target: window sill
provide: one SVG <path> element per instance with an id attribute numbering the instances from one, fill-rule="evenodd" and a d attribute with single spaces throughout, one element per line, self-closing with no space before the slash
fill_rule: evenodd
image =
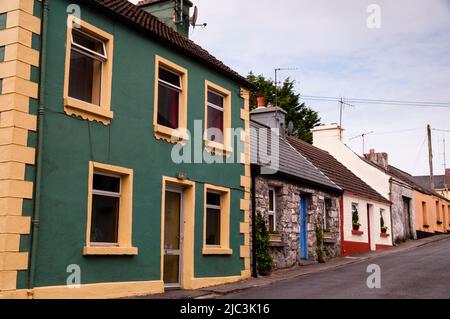
<path id="1" fill-rule="evenodd" d="M 225 146 L 224 144 L 220 143 L 219 143 L 205 139 L 204 142 L 205 146 L 205 150 L 210 153 L 214 153 L 215 155 L 224 156 L 230 156 L 233 151 L 233 149 L 229 146 Z"/>
<path id="2" fill-rule="evenodd" d="M 189 140 L 189 135 L 185 132 L 181 132 L 180 129 L 173 129 L 162 125 L 156 124 L 154 124 L 154 132 L 156 139 L 160 140 L 161 139 L 166 141 L 170 143 L 184 143 Z"/>
<path id="3" fill-rule="evenodd" d="M 86 120 L 99 122 L 105 125 L 109 125 L 110 121 L 113 117 L 113 112 L 102 107 L 79 100 L 72 98 L 68 97 L 64 99 L 64 103 L 65 107 L 64 110 L 67 115 L 71 116 L 73 115 L 78 116 Z"/>
<path id="4" fill-rule="evenodd" d="M 138 248 L 136 247 L 130 247 L 104 246 L 85 246 L 83 249 L 83 255 L 137 255 L 138 253 Z"/>
<path id="5" fill-rule="evenodd" d="M 232 249 L 228 248 L 220 248 L 208 247 L 204 247 L 202 251 L 203 255 L 232 255 Z"/>
<path id="6" fill-rule="evenodd" d="M 359 236 L 364 234 L 364 232 L 362 231 L 356 230 L 352 230 L 352 234 L 355 235 L 359 235 Z"/>

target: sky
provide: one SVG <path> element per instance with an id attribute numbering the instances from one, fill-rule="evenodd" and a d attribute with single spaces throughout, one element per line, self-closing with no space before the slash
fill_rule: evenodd
<path id="1" fill-rule="evenodd" d="M 345 0 L 333 1 L 317 0 L 313 1 L 299 0 L 192 0 L 199 10 L 198 23 L 208 23 L 207 27 L 191 29 L 191 39 L 229 66 L 244 76 L 251 72 L 273 78 L 275 68 L 297 68 L 278 73 L 281 79 L 288 77 L 296 81 L 296 92 L 306 96 L 320 96 L 437 102 L 450 103 L 450 0 Z M 433 129 L 450 130 L 450 108 L 427 108 L 407 106 L 389 106 L 352 103 L 355 107 L 345 107 L 343 115 L 344 142 L 358 154 L 362 154 L 362 138 L 356 136 L 368 132 L 374 132 L 365 137 L 365 149 L 389 153 L 389 163 L 414 175 L 428 174 L 428 147 L 426 141 L 426 125 L 430 124 Z M 450 133 L 432 130 L 434 175 L 444 173 L 444 138 L 446 139 L 447 167 L 450 167 Z M 319 112 L 322 124 L 339 123 L 339 106 L 337 102 L 304 100 L 308 106 Z M 368 28 L 367 21 L 374 13 L 367 8 L 372 4 L 376 4 L 380 10 L 379 28 Z"/>

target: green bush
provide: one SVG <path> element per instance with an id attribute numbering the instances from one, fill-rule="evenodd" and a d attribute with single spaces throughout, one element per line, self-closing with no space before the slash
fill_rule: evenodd
<path id="1" fill-rule="evenodd" d="M 316 242 L 316 251 L 319 263 L 325 263 L 326 252 L 325 251 L 323 245 L 323 239 L 324 241 L 323 234 L 323 220 L 320 214 L 317 218 L 315 226 Z"/>
<path id="2" fill-rule="evenodd" d="M 262 275 L 267 275 L 271 272 L 273 265 L 273 260 L 270 254 L 269 239 L 269 233 L 267 229 L 265 221 L 261 214 L 257 214 L 256 217 L 256 249 L 257 271 Z"/>

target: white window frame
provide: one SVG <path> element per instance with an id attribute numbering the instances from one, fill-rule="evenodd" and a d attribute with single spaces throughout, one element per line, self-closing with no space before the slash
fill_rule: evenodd
<path id="1" fill-rule="evenodd" d="M 94 179 L 96 174 L 97 175 L 105 176 L 109 177 L 118 178 L 119 180 L 119 192 L 111 192 L 107 191 L 97 190 L 93 187 L 92 188 L 92 195 L 99 195 L 109 197 L 119 198 L 118 217 L 119 220 L 120 216 L 120 203 L 122 192 L 122 177 L 118 175 L 104 173 L 102 172 L 94 171 L 93 176 Z M 89 240 L 90 245 L 93 246 L 119 246 L 119 243 L 117 243 L 93 242 Z M 121 227 L 119 221 L 117 227 Z M 92 211 L 91 213 L 91 223 L 92 221 Z M 117 231 L 118 235 L 119 234 L 119 230 L 118 228 Z M 93 197 L 92 196 L 92 201 L 94 201 Z"/>
<path id="2" fill-rule="evenodd" d="M 102 103 L 103 86 L 104 76 L 104 70 L 105 64 L 108 59 L 105 41 L 97 37 L 91 35 L 86 32 L 84 32 L 80 29 L 74 29 L 71 34 L 71 49 L 79 53 L 80 54 L 84 55 L 101 62 L 101 67 L 100 82 L 99 89 L 100 87 L 99 98 L 99 105 L 92 103 L 91 104 L 101 107 Z M 96 52 L 79 44 L 74 41 L 73 32 L 77 32 L 85 36 L 94 40 L 102 43 L 103 49 L 103 55 Z M 77 99 L 72 97 L 70 98 Z M 85 102 L 88 103 L 90 102 Z"/>
<path id="3" fill-rule="evenodd" d="M 179 129 L 180 127 L 181 114 L 180 110 L 181 102 L 181 97 L 183 89 L 182 84 L 182 75 L 178 73 L 168 69 L 161 65 L 157 66 L 161 69 L 163 69 L 167 72 L 171 73 L 178 76 L 180 85 L 179 87 L 163 80 L 160 77 L 160 72 L 158 72 L 158 84 L 162 84 L 162 85 L 174 90 L 178 91 L 179 95 L 178 96 L 178 128 L 175 129 Z M 160 106 L 158 104 L 158 112 Z M 157 125 L 163 125 L 161 124 L 157 123 L 159 124 Z"/>
<path id="4" fill-rule="evenodd" d="M 327 220 L 326 205 L 326 201 L 325 199 L 321 199 L 319 200 L 319 204 L 321 207 L 321 213 L 323 221 L 323 231 L 326 231 L 328 229 L 327 226 Z"/>
<path id="5" fill-rule="evenodd" d="M 276 210 L 277 212 L 276 205 L 276 190 L 274 187 L 270 187 L 269 190 L 269 203 L 268 216 L 273 216 L 273 229 L 269 229 L 269 231 L 276 232 L 277 230 L 277 225 Z M 273 199 L 272 197 L 273 203 L 273 211 L 270 210 L 270 194 L 271 190 L 273 194 Z"/>

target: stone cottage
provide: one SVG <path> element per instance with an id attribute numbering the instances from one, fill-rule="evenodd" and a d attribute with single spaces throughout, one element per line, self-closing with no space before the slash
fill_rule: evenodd
<path id="1" fill-rule="evenodd" d="M 284 268 L 308 261 L 318 261 L 318 252 L 324 252 L 325 260 L 340 255 L 339 214 L 339 200 L 342 190 L 316 167 L 286 142 L 284 135 L 285 112 L 280 107 L 268 107 L 260 106 L 251 112 L 251 152 L 253 196 L 252 205 L 253 218 L 257 214 L 261 214 L 265 220 L 270 233 L 270 249 L 274 262 L 274 269 Z"/>

